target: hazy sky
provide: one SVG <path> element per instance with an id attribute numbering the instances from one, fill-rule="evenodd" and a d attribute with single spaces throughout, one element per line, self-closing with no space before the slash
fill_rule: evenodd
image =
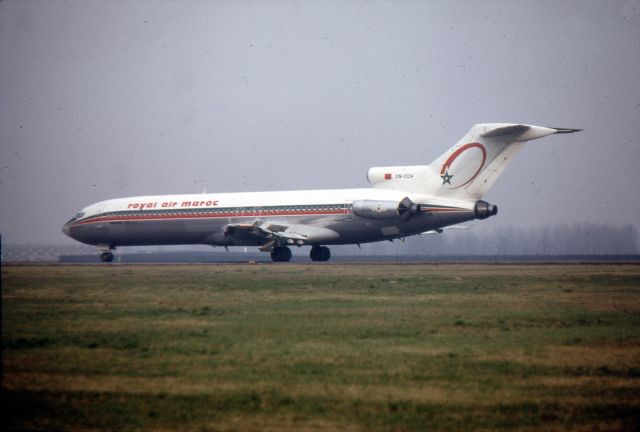
<path id="1" fill-rule="evenodd" d="M 366 172 L 370 166 L 429 163 L 464 135 L 473 124 L 483 122 L 513 122 L 586 129 L 579 134 L 554 136 L 529 143 L 484 199 L 499 205 L 500 215 L 481 223 L 490 228 L 501 224 L 522 227 L 561 223 L 586 222 L 640 225 L 640 1 L 366 1 L 289 2 L 281 1 L 0 1 L 0 229 L 5 243 L 72 244 L 61 232 L 61 225 L 83 206 L 108 198 L 152 194 L 367 187 Z"/>

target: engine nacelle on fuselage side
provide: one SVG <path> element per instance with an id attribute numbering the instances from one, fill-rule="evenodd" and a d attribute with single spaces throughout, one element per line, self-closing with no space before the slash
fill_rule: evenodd
<path id="1" fill-rule="evenodd" d="M 394 201 L 370 200 L 361 200 L 355 201 L 352 205 L 352 211 L 354 215 L 364 218 L 373 219 L 390 219 L 400 217 L 406 221 L 412 217 L 421 213 L 421 206 L 414 203 L 410 198 L 406 197 L 398 202 Z"/>
<path id="2" fill-rule="evenodd" d="M 373 219 L 387 219 L 396 218 L 399 216 L 398 211 L 398 207 L 399 203 L 394 201 L 364 200 L 357 200 L 352 205 L 352 211 L 354 215 L 364 218 Z"/>

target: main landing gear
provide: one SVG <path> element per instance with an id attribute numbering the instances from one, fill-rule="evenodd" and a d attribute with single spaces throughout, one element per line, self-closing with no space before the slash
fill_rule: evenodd
<path id="1" fill-rule="evenodd" d="M 275 262 L 289 262 L 292 256 L 291 250 L 288 247 L 284 246 L 277 246 L 272 249 L 271 254 L 271 259 Z"/>
<path id="2" fill-rule="evenodd" d="M 271 259 L 275 262 L 287 262 L 291 260 L 292 254 L 290 248 L 285 246 L 277 246 L 272 249 L 271 254 Z M 324 246 L 312 246 L 310 253 L 310 257 L 312 261 L 325 262 L 329 260 L 331 256 L 330 249 Z"/>
<path id="3" fill-rule="evenodd" d="M 310 253 L 310 257 L 312 261 L 327 261 L 330 259 L 331 255 L 330 250 L 328 247 L 324 246 L 313 246 L 311 249 Z"/>

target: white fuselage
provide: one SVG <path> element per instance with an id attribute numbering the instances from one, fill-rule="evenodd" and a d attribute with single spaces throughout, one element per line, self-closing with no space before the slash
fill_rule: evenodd
<path id="1" fill-rule="evenodd" d="M 332 190 L 288 191 L 179 195 L 146 196 L 115 199 L 101 202 L 88 206 L 64 226 L 65 233 L 82 242 L 109 248 L 120 246 L 175 244 L 203 244 L 225 246 L 263 245 L 265 238 L 225 235 L 225 227 L 236 224 L 252 224 L 259 222 L 263 227 L 276 224 L 324 228 L 336 232 L 337 236 L 315 240 L 312 236 L 301 244 L 344 244 L 363 243 L 403 237 L 428 231 L 475 218 L 474 201 L 454 200 L 383 189 L 340 189 Z M 405 221 L 400 216 L 380 218 L 361 217 L 352 213 L 353 202 L 370 202 L 399 203 L 405 196 L 421 206 L 420 214 Z"/>

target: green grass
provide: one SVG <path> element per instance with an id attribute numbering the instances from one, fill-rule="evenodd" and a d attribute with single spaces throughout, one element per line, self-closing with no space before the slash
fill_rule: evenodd
<path id="1" fill-rule="evenodd" d="M 640 428 L 640 271 L 639 265 L 275 265 L 5 267 L 2 271 L 3 297 L 3 405 L 11 414 L 3 420 L 11 429 L 105 430 L 452 430 L 632 430 Z"/>

